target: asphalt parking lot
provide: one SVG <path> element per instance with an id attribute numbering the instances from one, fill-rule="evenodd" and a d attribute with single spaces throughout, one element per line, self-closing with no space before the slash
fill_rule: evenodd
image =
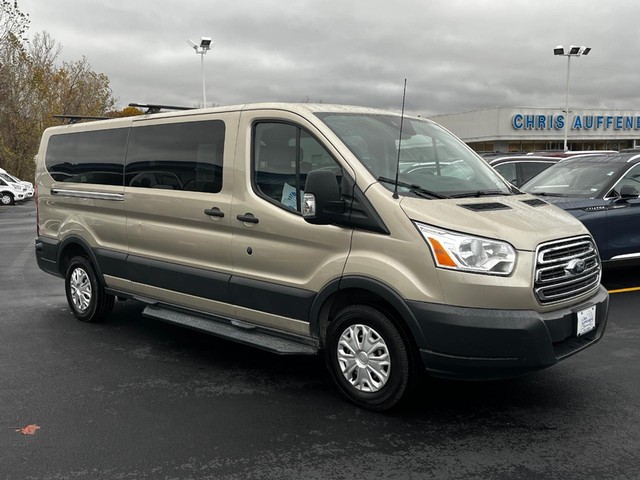
<path id="1" fill-rule="evenodd" d="M 640 279 L 638 266 L 607 271 L 602 281 L 612 294 L 608 329 L 601 343 L 547 370 L 511 381 L 474 383 L 425 381 L 401 408 L 383 415 L 365 411 L 344 402 L 332 385 L 320 358 L 277 356 L 141 317 L 141 307 L 131 302 L 119 302 L 107 323 L 83 325 L 70 314 L 63 292 L 63 281 L 39 271 L 34 259 L 35 216 L 33 201 L 0 210 L 0 479 L 552 479 L 639 479 L 640 419 Z M 33 435 L 24 435 L 16 430 L 29 425 L 38 425 Z"/>

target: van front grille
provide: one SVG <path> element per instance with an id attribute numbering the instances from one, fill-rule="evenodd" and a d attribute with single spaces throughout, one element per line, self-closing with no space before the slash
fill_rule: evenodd
<path id="1" fill-rule="evenodd" d="M 536 253 L 536 263 L 534 289 L 536 297 L 541 304 L 549 304 L 567 300 L 584 294 L 596 289 L 600 282 L 601 266 L 597 250 L 590 236 L 581 236 L 542 244 L 538 246 Z"/>

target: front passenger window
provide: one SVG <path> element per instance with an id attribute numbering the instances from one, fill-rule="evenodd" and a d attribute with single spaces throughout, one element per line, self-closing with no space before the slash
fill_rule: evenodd
<path id="1" fill-rule="evenodd" d="M 335 172 L 340 180 L 341 172 L 340 167 L 319 142 L 306 131 L 292 124 L 271 122 L 255 124 L 253 139 L 253 180 L 254 186 L 258 193 L 269 200 L 288 209 L 301 212 L 301 204 L 307 173 L 312 170 L 329 169 Z"/>
<path id="2" fill-rule="evenodd" d="M 622 188 L 626 186 L 628 191 L 636 191 L 639 196 L 640 194 L 640 165 L 636 165 L 624 175 L 614 188 L 610 193 L 611 195 L 616 196 L 620 196 Z"/>

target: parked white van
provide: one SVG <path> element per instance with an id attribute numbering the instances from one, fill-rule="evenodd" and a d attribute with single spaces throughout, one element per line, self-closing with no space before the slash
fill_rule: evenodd
<path id="1" fill-rule="evenodd" d="M 597 342 L 605 332 L 609 295 L 600 284 L 601 266 L 594 241 L 582 224 L 569 214 L 511 186 L 460 140 L 431 121 L 370 109 L 345 106 L 276 103 L 202 109 L 90 122 L 47 129 L 42 138 L 36 171 L 38 228 L 35 249 L 42 270 L 64 278 L 68 304 L 80 321 L 100 321 L 112 310 L 115 296 L 145 303 L 144 315 L 283 354 L 301 355 L 322 352 L 337 388 L 352 402 L 375 411 L 394 407 L 424 369 L 433 376 L 460 379 L 491 379 L 511 377 L 548 367 Z M 429 167 L 397 173 L 401 154 Z M 455 164 L 466 172 L 463 178 L 444 165 Z"/>
<path id="2" fill-rule="evenodd" d="M 9 180 L 2 174 L 0 174 L 0 204 L 5 205 L 13 205 L 17 201 L 23 201 L 26 197 L 26 189 L 21 185 L 15 183 Z"/>
<path id="3" fill-rule="evenodd" d="M 17 184 L 17 185 L 21 186 L 20 190 L 24 192 L 27 198 L 33 197 L 34 193 L 34 187 L 32 183 L 27 181 L 23 181 L 12 175 L 4 169 L 0 168 L 0 177 L 5 178 L 8 182 L 12 182 Z"/>

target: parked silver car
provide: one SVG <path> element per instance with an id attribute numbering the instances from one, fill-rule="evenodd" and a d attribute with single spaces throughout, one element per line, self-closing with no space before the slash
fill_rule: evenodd
<path id="1" fill-rule="evenodd" d="M 487 160 L 491 166 L 495 169 L 506 179 L 515 186 L 520 187 L 537 175 L 553 165 L 559 162 L 562 158 L 530 155 L 520 155 L 516 156 L 507 156 L 499 157 Z"/>

